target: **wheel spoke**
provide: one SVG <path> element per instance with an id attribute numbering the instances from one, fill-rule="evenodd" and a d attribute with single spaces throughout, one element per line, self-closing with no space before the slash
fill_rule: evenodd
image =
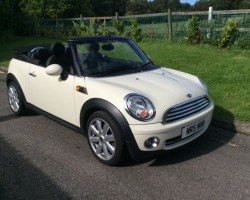
<path id="1" fill-rule="evenodd" d="M 14 94 L 13 87 L 10 87 L 9 90 L 11 94 Z"/>
<path id="2" fill-rule="evenodd" d="M 107 147 L 104 143 L 103 148 L 104 156 L 107 160 L 108 159 L 110 155 L 107 149 Z"/>
<path id="3" fill-rule="evenodd" d="M 115 149 L 109 142 L 105 142 L 105 145 L 104 146 L 108 148 L 111 153 L 114 154 L 115 150 Z"/>
<path id="4" fill-rule="evenodd" d="M 13 105 L 14 109 L 14 110 L 18 110 L 19 109 L 19 105 L 18 102 L 15 101 Z"/>
<path id="5" fill-rule="evenodd" d="M 14 100 L 19 104 L 19 100 L 18 97 Z"/>
<path id="6" fill-rule="evenodd" d="M 103 144 L 100 142 L 98 145 L 97 149 L 96 150 L 96 154 L 101 154 L 103 149 Z"/>
<path id="7" fill-rule="evenodd" d="M 103 129 L 103 134 L 106 135 L 107 135 L 107 131 L 108 132 L 110 128 L 109 128 L 108 124 L 105 123 Z"/>
<path id="8" fill-rule="evenodd" d="M 9 92 L 9 98 L 11 99 L 15 98 L 14 97 L 13 93 Z"/>
<path id="9" fill-rule="evenodd" d="M 99 120 L 96 121 L 97 128 L 99 132 L 99 134 L 102 134 L 103 130 L 101 125 L 101 121 Z"/>
<path id="10" fill-rule="evenodd" d="M 105 141 L 111 142 L 115 140 L 114 135 L 112 133 L 111 135 L 107 135 L 105 138 Z"/>
<path id="11" fill-rule="evenodd" d="M 94 125 L 91 125 L 90 130 L 91 128 L 91 130 L 95 135 L 100 136 L 100 133 L 99 132 Z"/>
<path id="12" fill-rule="evenodd" d="M 95 143 L 99 142 L 100 140 L 100 138 L 98 137 L 91 137 L 89 138 L 90 142 Z"/>

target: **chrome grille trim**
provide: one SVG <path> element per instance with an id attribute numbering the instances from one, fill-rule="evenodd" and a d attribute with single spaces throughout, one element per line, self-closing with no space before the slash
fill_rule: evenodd
<path id="1" fill-rule="evenodd" d="M 183 103 L 177 105 L 171 108 L 165 112 L 163 119 L 163 123 L 169 123 L 185 118 L 197 113 L 205 109 L 210 105 L 210 101 L 208 97 L 206 96 L 202 96 Z"/>

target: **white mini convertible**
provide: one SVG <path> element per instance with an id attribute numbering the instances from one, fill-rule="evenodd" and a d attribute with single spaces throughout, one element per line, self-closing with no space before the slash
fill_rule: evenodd
<path id="1" fill-rule="evenodd" d="M 60 43 L 55 43 L 50 46 L 37 46 L 23 49 L 18 51 L 10 63 L 7 76 L 8 96 L 10 107 L 16 115 L 25 115 L 29 109 L 43 114 L 55 120 L 80 131 L 86 135 L 90 148 L 97 159 L 106 165 L 116 165 L 122 162 L 127 154 L 136 159 L 182 146 L 201 136 L 210 124 L 214 106 L 208 94 L 208 90 L 204 82 L 198 77 L 172 69 L 164 68 L 155 65 L 132 40 L 126 37 L 108 36 L 97 36 L 93 37 L 84 37 L 69 39 L 66 46 Z"/>

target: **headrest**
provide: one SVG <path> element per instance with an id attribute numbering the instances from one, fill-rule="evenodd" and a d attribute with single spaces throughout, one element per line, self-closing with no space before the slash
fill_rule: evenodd
<path id="1" fill-rule="evenodd" d="M 88 46 L 88 50 L 91 51 L 91 50 L 95 52 L 98 52 L 99 48 L 99 44 L 94 42 L 95 43 L 90 43 Z"/>
<path id="2" fill-rule="evenodd" d="M 50 55 L 49 51 L 47 50 L 49 49 L 42 48 L 37 50 L 37 55 L 39 59 L 43 60 L 47 59 Z"/>
<path id="3" fill-rule="evenodd" d="M 53 45 L 52 43 L 50 50 L 53 55 L 57 56 L 61 56 L 65 54 L 65 49 L 63 44 L 59 43 L 54 43 Z"/>

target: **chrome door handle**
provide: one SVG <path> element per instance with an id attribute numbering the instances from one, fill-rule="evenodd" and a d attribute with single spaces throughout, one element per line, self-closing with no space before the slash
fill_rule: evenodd
<path id="1" fill-rule="evenodd" d="M 35 72 L 32 72 L 28 74 L 32 76 L 32 77 L 36 77 L 36 76 Z"/>

